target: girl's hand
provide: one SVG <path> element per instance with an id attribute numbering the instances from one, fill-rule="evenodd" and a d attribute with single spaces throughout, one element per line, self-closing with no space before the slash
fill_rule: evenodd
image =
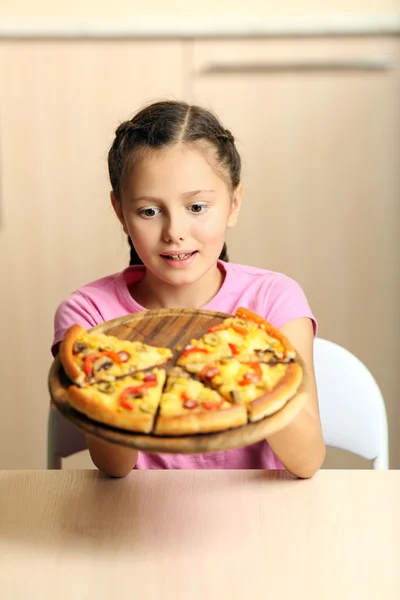
<path id="1" fill-rule="evenodd" d="M 101 439 L 87 435 L 87 444 L 93 462 L 97 468 L 105 474 L 114 477 L 124 477 L 129 474 L 136 464 L 138 456 L 138 451 L 134 449 L 125 447 L 117 444 L 112 444 Z"/>
<path id="2" fill-rule="evenodd" d="M 268 441 L 272 449 L 286 469 L 295 475 L 304 478 L 311 477 L 323 464 L 327 452 L 323 438 L 318 402 L 317 388 L 314 369 L 313 348 L 314 338 L 312 322 L 307 318 L 300 318 L 286 324 L 279 329 L 290 341 L 299 353 L 307 369 L 308 387 L 307 400 L 301 412 L 285 428 L 270 436 Z"/>

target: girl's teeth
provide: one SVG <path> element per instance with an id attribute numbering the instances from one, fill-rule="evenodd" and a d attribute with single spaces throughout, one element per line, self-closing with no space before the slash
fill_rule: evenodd
<path id="1" fill-rule="evenodd" d="M 190 254 L 183 254 L 179 255 L 169 256 L 167 257 L 173 260 L 182 260 L 192 255 Z"/>

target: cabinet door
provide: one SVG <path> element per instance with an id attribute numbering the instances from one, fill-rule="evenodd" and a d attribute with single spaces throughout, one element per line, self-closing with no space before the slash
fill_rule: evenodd
<path id="1" fill-rule="evenodd" d="M 320 324 L 320 335 L 344 345 L 359 356 L 373 372 L 385 395 L 390 422 L 392 467 L 400 468 L 400 412 L 398 398 L 397 361 L 400 351 L 399 339 L 400 275 L 399 261 L 400 139 L 400 44 L 398 39 L 263 40 L 198 42 L 194 45 L 195 68 L 193 98 L 196 102 L 213 108 L 236 137 L 243 160 L 244 200 L 240 223 L 227 239 L 231 260 L 284 272 L 298 280 L 303 287 Z"/>
<path id="2" fill-rule="evenodd" d="M 182 45 L 179 41 L 9 41 L 0 43 L 0 169 L 1 191 L 0 224 L 1 326 L 3 341 L 0 345 L 0 370 L 2 409 L 0 424 L 0 468 L 41 468 L 45 465 L 46 422 L 49 399 L 46 382 L 51 359 L 50 351 L 54 312 L 59 302 L 75 288 L 96 278 L 124 268 L 129 262 L 127 243 L 110 205 L 107 166 L 107 153 L 116 127 L 145 103 L 163 98 L 179 97 L 183 94 Z"/>

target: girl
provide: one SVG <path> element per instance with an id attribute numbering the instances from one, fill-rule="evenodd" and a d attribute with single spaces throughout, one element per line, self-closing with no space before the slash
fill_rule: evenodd
<path id="1" fill-rule="evenodd" d="M 144 453 L 88 437 L 88 446 L 94 465 L 111 476 L 125 476 L 133 469 L 188 469 L 211 468 L 250 469 L 285 469 L 300 477 L 310 477 L 321 467 L 325 456 L 325 447 L 322 435 L 313 365 L 313 341 L 317 325 L 303 292 L 296 282 L 282 274 L 228 262 L 225 243 L 226 230 L 236 225 L 242 201 L 241 163 L 232 134 L 222 126 L 214 115 L 204 109 L 181 102 L 166 101 L 152 104 L 119 126 L 108 156 L 112 205 L 131 246 L 131 265 L 121 273 L 114 274 L 93 282 L 72 293 L 56 310 L 53 355 L 67 328 L 76 322 L 88 329 L 104 321 L 135 312 L 164 307 L 200 308 L 232 313 L 240 306 L 247 307 L 263 316 L 284 333 L 298 350 L 307 367 L 309 382 L 308 399 L 302 411 L 289 425 L 266 440 L 244 448 L 204 455 L 159 455 Z"/>

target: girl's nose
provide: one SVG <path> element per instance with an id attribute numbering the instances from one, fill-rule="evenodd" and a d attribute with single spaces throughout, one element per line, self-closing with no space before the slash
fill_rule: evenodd
<path id="1" fill-rule="evenodd" d="M 169 217 L 165 224 L 163 235 L 164 240 L 169 243 L 176 243 L 184 240 L 186 236 L 184 218 L 178 215 Z"/>

